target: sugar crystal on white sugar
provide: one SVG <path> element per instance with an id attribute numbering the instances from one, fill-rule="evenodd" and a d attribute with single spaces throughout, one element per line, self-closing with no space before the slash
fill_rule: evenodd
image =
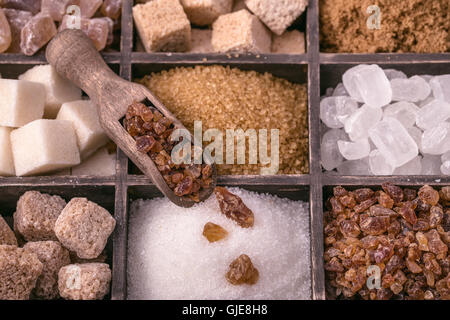
<path id="1" fill-rule="evenodd" d="M 348 93 L 359 102 L 363 102 L 374 107 L 381 107 L 386 105 L 392 101 L 392 91 L 390 83 L 382 69 L 377 65 L 359 65 L 346 71 L 343 76 L 343 83 Z"/>
<path id="2" fill-rule="evenodd" d="M 340 152 L 338 148 L 337 141 L 340 140 L 348 140 L 348 135 L 341 129 L 331 129 L 326 132 L 322 138 L 321 149 L 321 162 L 323 167 L 327 170 L 332 170 L 339 166 L 344 160 L 344 159 Z"/>
<path id="3" fill-rule="evenodd" d="M 383 113 L 382 109 L 377 107 L 372 107 L 368 105 L 364 105 L 352 114 L 345 120 L 345 129 L 346 133 L 348 133 L 351 140 L 354 141 L 361 139 L 367 138 L 369 129 L 375 125 L 381 120 Z"/>
<path id="4" fill-rule="evenodd" d="M 392 90 L 392 101 L 402 101 L 417 102 L 426 98 L 430 95 L 431 89 L 429 85 L 422 77 L 418 76 L 414 76 L 408 79 L 393 79 L 390 81 Z"/>
<path id="5" fill-rule="evenodd" d="M 232 188 L 231 192 L 241 197 L 244 203 L 255 213 L 255 223 L 253 227 L 244 229 L 220 213 L 218 202 L 214 196 L 205 201 L 190 208 L 177 207 L 166 198 L 159 198 L 146 201 L 138 200 L 132 203 L 129 228 L 128 263 L 128 299 L 191 299 L 195 300 L 216 299 L 311 299 L 311 280 L 309 218 L 308 204 L 301 201 L 294 201 L 265 194 L 258 194 L 244 190 Z M 232 285 L 224 278 L 231 262 L 242 254 L 247 254 L 259 272 L 259 281 L 254 285 Z M 212 243 L 202 236 L 203 227 L 208 222 L 216 223 L 229 232 L 225 239 Z"/>
<path id="6" fill-rule="evenodd" d="M 320 106 L 320 117 L 323 122 L 330 128 L 340 128 L 344 127 L 344 123 L 346 119 L 358 109 L 358 103 L 353 99 L 349 97 L 345 96 L 332 96 L 326 98 L 321 101 Z"/>
<path id="7" fill-rule="evenodd" d="M 399 121 L 394 118 L 390 118 L 388 117 L 377 123 L 374 127 L 369 130 L 369 135 L 373 142 L 386 159 L 386 161 L 395 167 L 400 167 L 408 162 L 418 155 L 418 148 L 416 143 Z"/>

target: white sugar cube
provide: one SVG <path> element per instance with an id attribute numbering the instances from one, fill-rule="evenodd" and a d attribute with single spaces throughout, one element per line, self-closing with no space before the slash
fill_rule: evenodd
<path id="1" fill-rule="evenodd" d="M 388 117 L 377 123 L 374 127 L 369 130 L 369 136 L 373 142 L 389 164 L 396 168 L 401 166 L 412 160 L 412 159 L 418 155 L 418 148 L 416 143 L 403 126 L 397 119 Z"/>
<path id="2" fill-rule="evenodd" d="M 72 175 L 77 176 L 85 175 L 104 176 L 108 176 L 115 175 L 116 171 L 116 153 L 109 154 L 107 148 L 101 148 L 91 156 L 87 159 L 77 166 L 72 168 Z"/>
<path id="3" fill-rule="evenodd" d="M 20 127 L 32 121 L 42 118 L 44 112 L 45 94 L 44 85 L 27 81 L 0 79 L 0 126 L 15 127 Z"/>
<path id="4" fill-rule="evenodd" d="M 66 120 L 71 121 L 76 132 L 81 158 L 85 159 L 95 152 L 99 148 L 106 144 L 109 140 L 100 124 L 96 106 L 89 100 L 79 100 L 65 103 L 62 105 L 57 117 L 57 120 Z"/>
<path id="5" fill-rule="evenodd" d="M 78 165 L 80 161 L 79 151 L 77 145 L 77 140 L 74 128 L 69 121 L 51 120 L 42 119 L 31 122 L 23 127 L 11 132 L 11 142 L 14 161 L 17 176 L 22 176 L 40 174 Z"/>
<path id="6" fill-rule="evenodd" d="M 46 97 L 45 102 L 45 118 L 55 118 L 62 104 L 66 102 L 73 101 L 81 99 L 81 90 L 68 80 L 60 76 L 52 66 L 48 65 L 40 65 L 29 70 L 20 76 L 19 79 L 31 81 L 43 84 L 45 88 Z"/>
<path id="7" fill-rule="evenodd" d="M 15 172 L 13 158 L 11 149 L 10 138 L 10 134 L 13 129 L 6 127 L 0 127 L 0 176 L 14 176 Z"/>

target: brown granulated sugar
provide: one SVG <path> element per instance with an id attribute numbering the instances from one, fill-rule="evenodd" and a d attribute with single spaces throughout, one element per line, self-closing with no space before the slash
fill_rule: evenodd
<path id="1" fill-rule="evenodd" d="M 429 53 L 450 52 L 450 0 L 320 0 L 320 35 L 321 51 L 327 52 L 371 53 L 380 52 L 395 52 L 399 53 L 408 52 Z M 365 12 L 370 5 L 378 5 L 381 13 L 381 29 L 368 29 L 367 22 L 371 14 Z"/>
<path id="2" fill-rule="evenodd" d="M 268 147 L 268 155 L 270 155 L 270 129 L 279 129 L 280 154 L 280 164 L 278 174 L 301 174 L 309 172 L 308 153 L 308 125 L 307 102 L 307 88 L 305 84 L 295 84 L 267 73 L 263 74 L 253 71 L 244 71 L 234 68 L 219 66 L 198 66 L 191 68 L 177 68 L 147 76 L 139 81 L 148 87 L 175 116 L 192 132 L 194 128 L 194 121 L 202 121 L 203 131 L 212 128 L 222 131 L 225 145 L 225 129 L 241 129 L 245 131 L 249 129 L 267 129 L 269 138 Z M 260 174 L 261 164 L 248 164 L 248 152 L 245 165 L 218 165 L 219 174 Z M 224 161 L 226 156 L 224 151 Z"/>

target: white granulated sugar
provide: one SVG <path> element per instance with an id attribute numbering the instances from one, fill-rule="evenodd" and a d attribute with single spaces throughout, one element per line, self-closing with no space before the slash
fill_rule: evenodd
<path id="1" fill-rule="evenodd" d="M 230 188 L 231 192 L 241 197 L 245 204 L 254 212 L 255 222 L 252 228 L 245 229 L 240 227 L 221 213 L 215 196 L 189 209 L 177 207 L 164 197 L 146 201 L 138 200 L 132 203 L 129 230 L 128 253 L 128 299 L 192 299 L 196 300 L 211 299 L 311 299 L 309 215 L 308 204 L 301 201 L 294 201 L 270 195 L 259 194 L 240 189 Z M 254 285 L 233 286 L 224 278 L 231 262 L 242 254 L 247 254 L 259 272 L 259 281 Z M 228 231 L 228 236 L 221 241 L 210 243 L 202 234 L 204 225 L 208 222 L 218 224 Z"/>

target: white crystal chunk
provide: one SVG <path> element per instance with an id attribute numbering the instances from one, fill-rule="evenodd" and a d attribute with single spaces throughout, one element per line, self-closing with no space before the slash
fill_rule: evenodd
<path id="1" fill-rule="evenodd" d="M 415 125 L 417 112 L 420 110 L 414 103 L 407 102 L 401 101 L 403 102 L 398 102 L 390 105 L 384 108 L 383 118 L 391 117 L 395 118 L 400 121 L 405 128 L 409 128 Z"/>
<path id="2" fill-rule="evenodd" d="M 368 105 L 364 105 L 357 110 L 346 119 L 344 125 L 346 133 L 348 133 L 351 140 L 354 141 L 367 138 L 369 129 L 376 125 L 380 121 L 382 117 L 383 113 L 382 109 L 377 107 L 372 107 Z"/>
<path id="3" fill-rule="evenodd" d="M 425 154 L 422 160 L 422 170 L 421 174 L 424 175 L 439 175 L 441 174 L 440 167 L 442 163 L 441 161 L 441 157 L 440 156 L 432 155 Z"/>
<path id="4" fill-rule="evenodd" d="M 369 160 L 367 156 L 366 158 L 358 160 L 353 160 L 345 161 L 339 166 L 337 168 L 338 173 L 342 175 L 354 175 L 358 176 L 363 175 L 372 175 L 369 168 Z"/>
<path id="5" fill-rule="evenodd" d="M 413 159 L 402 166 L 395 169 L 393 174 L 396 175 L 420 175 L 422 171 L 422 158 L 421 156 L 417 156 L 413 158 Z"/>
<path id="6" fill-rule="evenodd" d="M 384 157 L 378 149 L 374 149 L 369 155 L 369 161 L 370 171 L 375 175 L 392 175 L 394 171 L 394 167 L 388 163 Z"/>
<path id="7" fill-rule="evenodd" d="M 414 76 L 408 79 L 393 79 L 390 81 L 392 89 L 392 101 L 402 101 L 417 102 L 426 98 L 430 95 L 431 91 L 430 85 L 421 77 L 418 76 Z"/>
<path id="8" fill-rule="evenodd" d="M 337 141 L 342 140 L 348 140 L 348 136 L 343 130 L 337 129 L 331 129 L 325 133 L 322 139 L 321 148 L 321 162 L 324 169 L 328 171 L 334 169 L 340 165 L 344 161 L 343 157 L 339 151 Z"/>
<path id="9" fill-rule="evenodd" d="M 328 127 L 333 128 L 340 128 L 344 127 L 344 123 L 346 119 L 358 109 L 358 103 L 353 99 L 349 97 L 345 96 L 331 96 L 333 97 L 328 97 L 322 100 L 320 104 L 320 118 Z"/>
<path id="10" fill-rule="evenodd" d="M 340 152 L 345 159 L 350 160 L 356 160 L 364 158 L 368 156 L 370 152 L 370 145 L 368 139 L 362 139 L 354 142 L 339 140 L 338 143 L 338 147 Z"/>
<path id="11" fill-rule="evenodd" d="M 417 126 L 424 130 L 433 128 L 441 122 L 443 122 L 450 118 L 450 104 L 440 100 L 435 99 L 431 102 L 420 109 L 417 114 L 417 121 L 416 119 Z"/>
<path id="12" fill-rule="evenodd" d="M 433 94 L 436 99 L 442 100 L 448 102 L 446 103 L 450 103 L 450 74 L 446 74 L 448 75 L 442 75 L 434 77 L 430 80 L 430 85 L 433 91 Z"/>
<path id="13" fill-rule="evenodd" d="M 383 69 L 383 70 L 385 74 L 388 79 L 388 80 L 397 79 L 406 79 L 407 77 L 407 76 L 404 72 L 394 69 Z"/>
<path id="14" fill-rule="evenodd" d="M 441 155 L 445 153 L 450 150 L 450 123 L 446 122 L 442 122 L 432 128 L 425 131 L 422 136 L 422 152 L 425 153 L 435 155 Z"/>

